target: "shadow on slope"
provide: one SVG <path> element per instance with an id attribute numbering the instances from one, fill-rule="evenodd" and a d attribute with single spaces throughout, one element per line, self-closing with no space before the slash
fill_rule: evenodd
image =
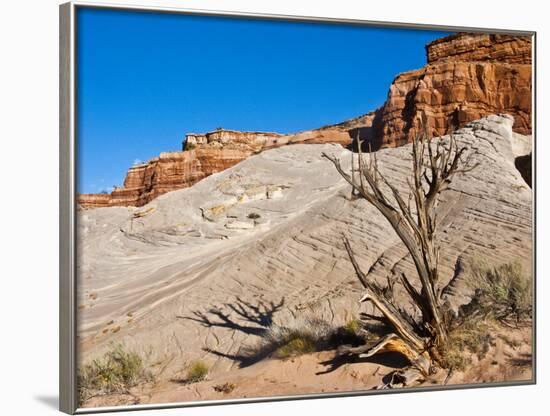
<path id="1" fill-rule="evenodd" d="M 234 303 L 225 303 L 222 308 L 216 307 L 209 308 L 206 312 L 193 311 L 193 317 L 185 316 L 177 316 L 178 319 L 185 319 L 200 323 L 203 327 L 216 327 L 225 328 L 241 332 L 250 335 L 263 336 L 267 330 L 273 323 L 273 316 L 284 306 L 284 296 L 278 303 L 261 301 L 254 305 L 237 297 Z M 244 321 L 244 324 L 237 321 Z M 232 317 L 236 314 L 236 318 Z M 253 323 L 253 326 L 248 325 Z"/>
<path id="2" fill-rule="evenodd" d="M 284 304 L 284 297 L 281 298 L 279 302 L 269 302 L 263 301 L 253 304 L 237 297 L 233 303 L 227 303 L 221 307 L 210 307 L 206 312 L 198 311 L 193 311 L 193 316 L 177 316 L 178 319 L 184 319 L 193 321 L 198 323 L 205 327 L 218 327 L 241 332 L 247 335 L 252 335 L 260 337 L 265 337 L 269 329 L 273 324 L 273 318 L 276 313 L 281 310 Z M 254 351 L 252 349 L 244 348 L 242 353 L 232 354 L 226 353 L 208 348 L 203 348 L 203 350 L 212 354 L 238 362 L 240 367 L 245 367 L 253 364 L 267 357 L 276 349 L 265 349 Z"/>
<path id="3" fill-rule="evenodd" d="M 191 317 L 177 317 L 197 322 L 206 327 L 218 327 L 241 332 L 247 335 L 254 335 L 261 338 L 255 345 L 241 346 L 237 352 L 233 354 L 209 348 L 202 349 L 219 357 L 226 358 L 239 363 L 239 367 L 246 367 L 268 358 L 284 358 L 319 351 L 330 350 L 344 344 L 359 345 L 364 343 L 364 338 L 361 333 L 360 324 L 356 322 L 352 325 L 336 326 L 312 314 L 294 315 L 287 317 L 284 322 L 275 323 L 273 319 L 276 312 L 280 311 L 284 304 L 284 297 L 278 303 L 272 302 L 260 302 L 255 305 L 238 298 L 234 303 L 225 304 L 223 308 L 209 308 L 207 312 L 195 311 Z"/>

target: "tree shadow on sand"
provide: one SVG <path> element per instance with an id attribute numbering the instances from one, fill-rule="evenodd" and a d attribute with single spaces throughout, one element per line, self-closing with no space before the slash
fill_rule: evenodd
<path id="1" fill-rule="evenodd" d="M 336 370 L 341 366 L 352 363 L 370 363 L 377 364 L 394 369 L 399 369 L 405 367 L 410 364 L 404 356 L 395 352 L 386 352 L 384 353 L 376 354 L 367 358 L 359 358 L 358 356 L 346 355 L 337 355 L 329 360 L 321 362 L 321 364 L 327 366 L 327 369 L 316 373 L 316 375 L 321 375 L 330 373 Z"/>
<path id="2" fill-rule="evenodd" d="M 277 303 L 260 301 L 255 305 L 237 297 L 234 303 L 227 303 L 221 307 L 212 307 L 205 312 L 197 311 L 192 312 L 194 316 L 176 316 L 180 319 L 185 319 L 200 323 L 203 327 L 214 327 L 225 328 L 242 332 L 248 335 L 253 335 L 260 336 L 264 335 L 268 327 L 272 325 L 273 321 L 273 316 L 283 307 L 284 301 L 284 297 Z M 238 321 L 244 321 L 244 324 L 239 323 Z"/>
<path id="3" fill-rule="evenodd" d="M 267 302 L 263 301 L 253 304 L 237 297 L 233 303 L 227 303 L 220 307 L 213 307 L 203 311 L 193 311 L 191 316 L 177 316 L 178 319 L 190 320 L 209 328 L 215 327 L 238 331 L 247 335 L 253 335 L 260 338 L 260 342 L 255 345 L 247 345 L 240 347 L 238 351 L 232 354 L 206 347 L 203 351 L 237 362 L 240 368 L 247 367 L 272 356 L 278 349 L 295 336 L 304 338 L 303 334 L 294 335 L 292 327 L 279 327 L 278 331 L 288 331 L 289 339 L 273 337 L 269 332 L 272 328 L 274 315 L 284 307 L 284 297 L 278 302 Z M 365 342 L 363 335 L 350 333 L 343 327 L 335 327 L 323 339 L 310 340 L 315 351 L 321 351 L 335 349 L 344 344 L 357 346 Z M 342 365 L 352 362 L 373 362 L 393 368 L 404 367 L 400 355 L 389 353 L 363 359 L 350 356 L 335 356 L 332 360 L 320 363 L 330 367 L 326 370 L 317 374 L 330 373 Z M 371 322 L 369 333 L 387 333 L 388 329 L 387 325 L 381 317 L 361 313 L 361 318 Z"/>
<path id="4" fill-rule="evenodd" d="M 254 304 L 237 297 L 233 303 L 227 303 L 220 307 L 212 307 L 205 312 L 199 311 L 192 311 L 193 316 L 177 316 L 178 319 L 183 319 L 193 321 L 198 323 L 205 327 L 215 327 L 228 329 L 241 332 L 247 335 L 251 335 L 262 337 L 266 334 L 269 328 L 273 323 L 273 318 L 276 313 L 282 309 L 285 300 L 283 296 L 279 302 L 268 301 L 260 301 Z M 212 354 L 238 362 L 240 367 L 245 367 L 253 364 L 265 358 L 271 354 L 273 350 L 260 348 L 255 350 L 244 348 L 241 354 L 241 349 L 235 354 L 226 353 L 208 348 L 203 348 L 203 350 Z"/>

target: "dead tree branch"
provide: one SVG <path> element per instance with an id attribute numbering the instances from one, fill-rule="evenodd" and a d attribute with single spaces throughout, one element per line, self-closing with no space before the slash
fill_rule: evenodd
<path id="1" fill-rule="evenodd" d="M 367 277 L 358 264 L 348 239 L 344 237 L 344 245 L 357 276 L 366 291 L 360 301 L 371 301 L 396 331 L 390 338 L 395 345 L 395 337 L 399 337 L 401 348 L 412 361 L 421 356 L 427 351 L 432 360 L 437 361 L 437 347 L 446 343 L 448 335 L 448 324 L 439 286 L 439 248 L 435 239 L 437 227 L 436 209 L 439 195 L 448 189 L 455 175 L 467 173 L 478 165 L 472 162 L 472 153 L 468 154 L 468 148 L 457 144 L 455 136 L 451 134 L 446 141 L 442 139 L 430 140 L 426 131 L 423 135 L 416 136 L 412 144 L 412 175 L 407 181 L 409 193 L 405 198 L 401 191 L 384 176 L 379 169 L 376 152 L 371 152 L 367 161 L 361 151 L 361 141 L 357 138 L 358 158 L 358 167 L 352 162 L 351 175 L 346 171 L 337 157 L 323 153 L 324 157 L 331 161 L 339 173 L 352 187 L 352 193 L 369 202 L 386 218 L 407 249 L 415 265 L 421 285 L 419 289 L 415 288 L 403 272 L 399 280 L 414 304 L 420 312 L 422 321 L 415 324 L 414 319 L 393 303 L 393 279 L 389 292 Z M 371 347 L 367 351 L 375 351 Z"/>

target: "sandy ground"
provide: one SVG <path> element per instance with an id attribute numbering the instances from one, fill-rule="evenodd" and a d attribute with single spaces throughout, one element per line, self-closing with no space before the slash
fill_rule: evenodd
<path id="1" fill-rule="evenodd" d="M 126 394 L 114 394 L 94 397 L 85 402 L 84 407 L 95 407 L 155 403 L 170 403 L 209 400 L 219 400 L 328 393 L 363 392 L 375 389 L 381 385 L 388 374 L 407 363 L 401 356 L 391 353 L 382 354 L 368 359 L 338 358 L 333 350 L 282 359 L 269 358 L 248 367 L 208 377 L 205 381 L 189 384 L 182 382 L 178 378 L 140 385 L 132 389 Z M 441 369 L 432 377 L 416 387 L 507 382 L 517 382 L 532 380 L 532 363 L 531 332 L 530 328 L 516 329 L 502 328 L 496 334 L 491 348 L 481 360 L 470 354 L 472 362 L 465 371 L 449 373 Z M 229 392 L 217 391 L 224 385 L 232 386 Z"/>

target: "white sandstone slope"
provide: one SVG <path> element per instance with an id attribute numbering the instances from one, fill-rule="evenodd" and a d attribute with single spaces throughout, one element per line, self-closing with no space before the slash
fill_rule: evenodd
<path id="1" fill-rule="evenodd" d="M 221 373 L 240 363 L 220 355 L 239 355 L 245 347 L 259 342 L 259 335 L 272 320 L 283 324 L 288 317 L 314 313 L 336 324 L 342 324 L 357 313 L 359 287 L 342 243 L 342 234 L 347 234 L 364 270 L 369 270 L 372 278 L 383 279 L 390 270 L 408 269 L 411 277 L 415 275 L 404 248 L 384 218 L 364 200 L 350 201 L 350 189 L 328 160 L 321 157 L 322 152 L 340 155 L 344 166 L 349 166 L 351 153 L 338 145 L 307 145 L 281 147 L 258 154 L 223 172 L 210 176 L 190 188 L 168 193 L 140 208 L 103 208 L 79 211 L 78 286 L 78 326 L 82 360 L 86 361 L 105 351 L 113 341 L 146 354 L 150 362 L 166 368 L 162 374 L 168 379 L 190 360 L 202 358 L 214 365 L 213 373 Z M 507 116 L 490 116 L 466 126 L 457 133 L 457 141 L 476 150 L 477 169 L 454 180 L 450 190 L 443 194 L 439 208 L 439 237 L 442 249 L 442 281 L 447 282 L 452 278 L 459 255 L 466 262 L 476 255 L 494 263 L 520 261 L 529 276 L 532 252 L 532 192 L 514 166 L 514 148 L 528 153 L 530 138 L 512 134 L 512 118 Z M 410 150 L 409 146 L 378 151 L 379 166 L 388 179 L 405 192 L 405 179 L 410 173 Z M 448 292 L 467 296 L 458 285 Z M 453 303 L 467 298 L 453 297 Z"/>

